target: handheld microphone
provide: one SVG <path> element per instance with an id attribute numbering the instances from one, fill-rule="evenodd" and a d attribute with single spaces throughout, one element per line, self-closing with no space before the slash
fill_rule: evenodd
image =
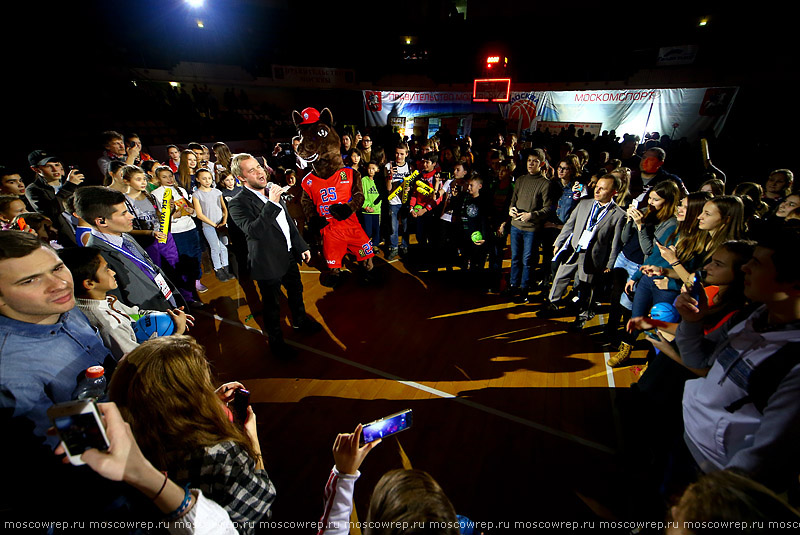
<path id="1" fill-rule="evenodd" d="M 285 192 L 281 194 L 281 199 L 285 202 L 289 202 L 293 200 L 294 199 L 294 195 Z M 267 194 L 272 187 L 275 187 L 281 189 L 282 187 L 275 184 L 271 182 L 267 182 L 266 188 Z"/>

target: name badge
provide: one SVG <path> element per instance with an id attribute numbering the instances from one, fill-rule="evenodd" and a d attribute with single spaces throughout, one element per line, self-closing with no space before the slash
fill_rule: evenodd
<path id="1" fill-rule="evenodd" d="M 159 288 L 164 297 L 168 300 L 172 297 L 172 291 L 161 273 L 158 273 L 153 279 Z"/>
<path id="2" fill-rule="evenodd" d="M 596 225 L 595 228 L 590 231 L 589 229 L 583 231 L 579 239 L 578 248 L 582 250 L 587 249 L 590 243 L 593 238 L 596 231 Z"/>

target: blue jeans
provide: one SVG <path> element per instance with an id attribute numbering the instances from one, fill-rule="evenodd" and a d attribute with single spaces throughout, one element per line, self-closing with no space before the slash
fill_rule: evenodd
<path id="1" fill-rule="evenodd" d="M 391 213 L 391 227 L 392 233 L 390 237 L 390 246 L 394 249 L 398 248 L 399 242 L 399 236 L 402 235 L 403 239 L 403 246 L 407 248 L 408 244 L 407 217 L 404 213 L 401 217 L 400 211 L 404 208 L 403 205 L 390 205 Z"/>
<path id="2" fill-rule="evenodd" d="M 373 248 L 377 247 L 380 243 L 380 215 L 376 213 L 375 214 L 369 213 L 362 213 L 362 226 L 365 232 L 372 242 Z"/>
<path id="3" fill-rule="evenodd" d="M 672 304 L 680 292 L 673 290 L 662 290 L 656 287 L 653 278 L 644 275 L 638 282 L 636 286 L 632 309 L 632 317 L 648 316 L 651 309 L 654 304 L 665 302 Z"/>
<path id="4" fill-rule="evenodd" d="M 511 259 L 510 286 L 528 288 L 530 283 L 530 275 L 532 267 L 532 259 L 534 258 L 535 236 L 533 231 L 524 231 L 512 226 L 510 235 L 511 253 Z"/>
<path id="5" fill-rule="evenodd" d="M 228 266 L 228 251 L 226 245 L 227 239 L 220 236 L 216 228 L 202 221 L 202 230 L 210 249 L 210 255 L 213 267 L 215 271 Z"/>
<path id="6" fill-rule="evenodd" d="M 615 262 L 614 269 L 622 269 L 627 272 L 628 276 L 627 280 L 630 281 L 634 274 L 639 271 L 640 265 L 630 260 L 620 251 Z M 633 303 L 626 293 L 623 291 L 620 297 L 620 304 L 625 308 L 632 311 Z"/>

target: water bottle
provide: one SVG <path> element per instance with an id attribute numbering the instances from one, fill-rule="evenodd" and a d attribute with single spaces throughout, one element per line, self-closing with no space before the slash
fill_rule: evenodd
<path id="1" fill-rule="evenodd" d="M 72 395 L 73 399 L 78 400 L 83 400 L 93 398 L 101 399 L 105 397 L 107 380 L 104 375 L 104 368 L 101 366 L 94 366 L 87 368 L 84 378 L 78 384 Z"/>

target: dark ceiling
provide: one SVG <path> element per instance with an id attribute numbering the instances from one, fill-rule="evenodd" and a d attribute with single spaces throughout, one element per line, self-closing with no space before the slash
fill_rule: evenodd
<path id="1" fill-rule="evenodd" d="M 699 45 L 696 67 L 701 84 L 719 75 L 727 83 L 758 79 L 771 70 L 780 79 L 795 78 L 794 69 L 785 69 L 794 59 L 796 48 L 792 24 L 781 10 L 762 3 L 744 10 L 729 7 L 717 8 L 697 2 L 627 3 L 613 2 L 504 2 L 477 0 L 457 2 L 466 6 L 466 18 L 455 10 L 456 1 L 438 0 L 319 2 L 279 0 L 205 0 L 202 8 L 191 8 L 184 0 L 150 0 L 108 1 L 55 2 L 47 11 L 38 3 L 20 8 L 31 12 L 16 19 L 5 18 L 6 35 L 29 59 L 22 62 L 28 67 L 36 56 L 65 77 L 74 71 L 84 76 L 102 75 L 106 67 L 142 67 L 168 69 L 182 60 L 241 65 L 255 75 L 269 75 L 271 63 L 282 64 L 354 68 L 360 81 L 375 81 L 388 74 L 423 74 L 440 83 L 466 82 L 479 75 L 483 60 L 490 52 L 509 56 L 511 78 L 523 82 L 571 82 L 626 79 L 640 69 L 653 67 L 660 46 Z M 707 16 L 709 24 L 699 28 L 698 21 Z M 405 44 L 404 36 L 413 38 L 410 46 Z"/>

